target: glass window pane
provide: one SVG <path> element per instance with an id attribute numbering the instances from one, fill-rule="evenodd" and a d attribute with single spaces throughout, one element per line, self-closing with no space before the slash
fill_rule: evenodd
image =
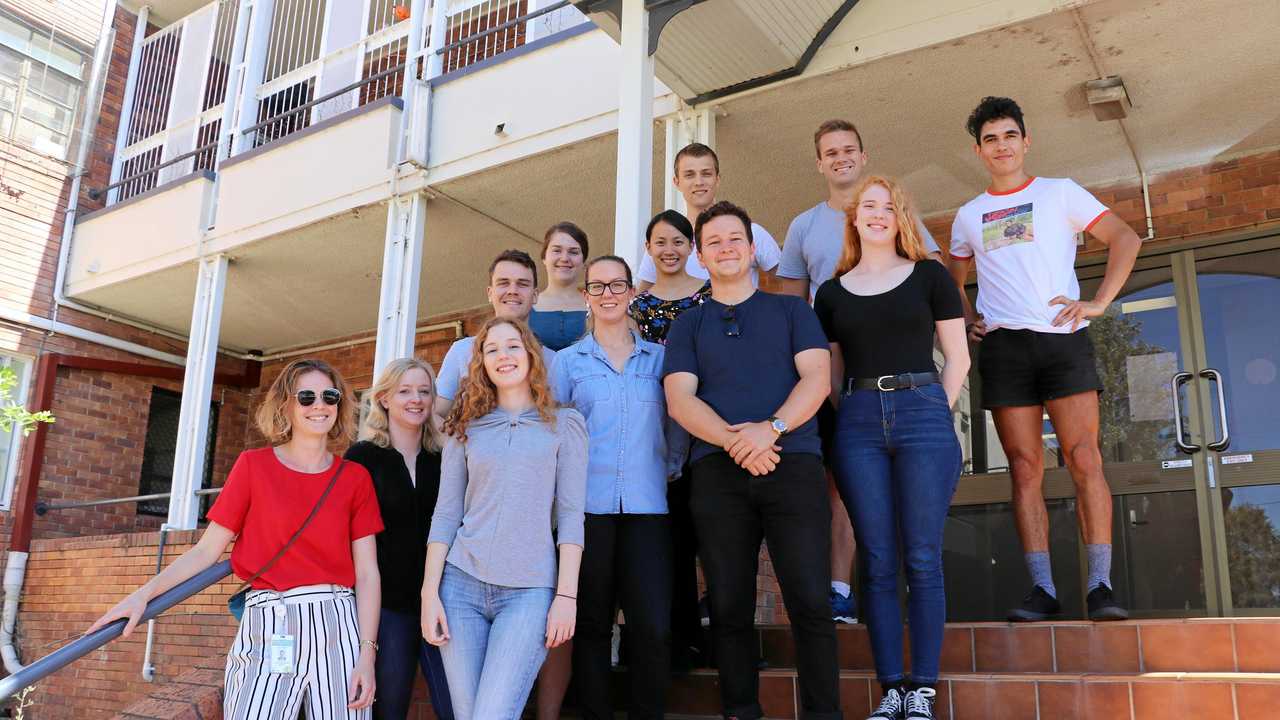
<path id="1" fill-rule="evenodd" d="M 16 85 L 21 76 L 24 59 L 22 55 L 6 47 L 0 46 L 0 77 Z"/>
<path id="2" fill-rule="evenodd" d="M 59 133 L 23 117 L 18 119 L 15 137 L 18 141 L 28 145 L 37 152 L 58 158 L 64 158 L 69 144 L 69 135 L 65 133 Z"/>
<path id="3" fill-rule="evenodd" d="M 944 566 L 948 620 L 954 622 L 1005 620 L 1009 608 L 1016 607 L 1031 587 L 1011 505 L 1006 503 L 955 507 L 951 508 L 944 531 Z M 1081 586 L 1078 532 L 1074 499 L 1049 500 L 1047 504 L 1050 520 L 1050 552 L 1058 594 L 1066 617 L 1080 617 L 1083 609 Z"/>
<path id="4" fill-rule="evenodd" d="M 1196 614 L 1205 610 L 1204 578 L 1195 491 L 1182 491 L 1121 495 L 1113 498 L 1113 539 L 1112 582 L 1118 600 L 1133 611 L 1155 611 Z"/>
<path id="5" fill-rule="evenodd" d="M 28 88 L 30 92 L 36 93 L 58 104 L 69 107 L 75 104 L 80 86 L 78 82 L 54 70 L 44 67 L 40 67 L 37 69 L 33 69 Z"/>
<path id="6" fill-rule="evenodd" d="M 1273 609 L 1280 608 L 1280 485 L 1222 488 L 1222 499 L 1231 589 L 1234 607 Z"/>
<path id="7" fill-rule="evenodd" d="M 7 508 L 12 499 L 13 487 L 17 470 L 17 460 L 22 437 L 20 429 L 14 428 L 8 433 L 0 434 L 0 506 Z M 22 359 L 10 356 L 0 355 L 0 366 L 12 369 L 17 377 L 18 383 L 11 393 L 8 401 L 24 405 L 27 398 L 27 377 L 28 363 Z"/>

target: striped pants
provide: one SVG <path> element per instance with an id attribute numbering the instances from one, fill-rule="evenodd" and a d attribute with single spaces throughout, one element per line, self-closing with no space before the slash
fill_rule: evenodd
<path id="1" fill-rule="evenodd" d="M 252 591 L 247 597 L 244 615 L 226 663 L 223 713 L 225 720 L 295 720 L 304 702 L 307 720 L 370 720 L 371 709 L 348 710 L 347 688 L 360 650 L 360 642 L 354 594 L 350 588 L 333 585 L 315 585 L 296 588 L 280 593 L 272 591 Z M 271 673 L 266 650 L 273 634 L 291 635 L 294 639 L 295 673 Z"/>

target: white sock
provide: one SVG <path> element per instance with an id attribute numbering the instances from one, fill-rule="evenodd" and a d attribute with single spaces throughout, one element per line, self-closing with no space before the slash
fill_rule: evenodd
<path id="1" fill-rule="evenodd" d="M 849 597 L 852 589 L 848 583 L 837 581 L 831 581 L 831 589 L 843 597 Z"/>

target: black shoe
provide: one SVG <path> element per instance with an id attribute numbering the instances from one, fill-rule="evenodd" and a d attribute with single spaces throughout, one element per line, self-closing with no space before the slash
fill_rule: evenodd
<path id="1" fill-rule="evenodd" d="M 897 687 L 891 687 L 886 690 L 881 702 L 876 710 L 868 716 L 866 720 L 901 720 L 905 705 L 903 691 Z"/>
<path id="2" fill-rule="evenodd" d="M 936 692 L 933 688 L 921 687 L 907 692 L 905 700 L 905 707 L 904 716 L 905 720 L 934 720 L 933 707 L 936 697 Z"/>
<path id="3" fill-rule="evenodd" d="M 1029 622 L 1042 621 L 1061 614 L 1061 606 L 1060 602 L 1037 584 L 1024 598 L 1020 606 L 1009 610 L 1007 617 L 1010 622 Z"/>
<path id="4" fill-rule="evenodd" d="M 1114 597 L 1112 589 L 1104 584 L 1100 583 L 1087 594 L 1088 617 L 1092 621 L 1106 621 L 1125 620 L 1129 616 L 1127 610 L 1120 606 Z"/>

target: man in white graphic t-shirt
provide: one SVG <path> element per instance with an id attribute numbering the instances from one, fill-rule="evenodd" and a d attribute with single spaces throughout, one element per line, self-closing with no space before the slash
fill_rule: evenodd
<path id="1" fill-rule="evenodd" d="M 954 220 L 950 252 L 952 276 L 963 291 L 971 260 L 976 260 L 978 290 L 976 311 L 966 306 L 969 337 L 977 346 L 983 408 L 990 410 L 1012 473 L 1014 513 L 1033 587 L 1019 606 L 1009 610 L 1010 621 L 1039 621 L 1061 613 L 1049 560 L 1048 517 L 1042 491 L 1043 477 L 1042 416 L 1047 411 L 1076 489 L 1079 522 L 1088 555 L 1087 605 L 1090 620 L 1124 620 L 1128 612 L 1116 601 L 1110 584 L 1112 497 L 1103 473 L 1099 442 L 1099 379 L 1087 327 L 1090 318 L 1101 316 L 1127 280 L 1142 242 L 1133 230 L 1071 179 L 1032 177 L 1022 167 L 1030 145 L 1020 107 L 1010 98 L 986 97 L 970 115 L 967 126 L 975 141 L 975 152 L 990 174 L 989 189 L 960 208 Z M 1087 231 L 1110 249 L 1104 277 L 1093 299 L 1082 299 L 1075 269 L 1076 233 Z"/>
<path id="2" fill-rule="evenodd" d="M 713 149 L 703 143 L 691 143 L 677 152 L 673 165 L 673 184 L 681 194 L 686 204 L 686 215 L 692 225 L 701 212 L 715 204 L 721 177 L 718 156 Z M 769 275 L 778 265 L 782 253 L 774 237 L 757 223 L 752 223 L 752 234 L 754 238 L 755 256 L 751 270 L 751 278 L 754 286 L 758 286 L 760 274 Z M 649 289 L 657 279 L 656 268 L 651 257 L 646 252 L 641 259 L 639 270 L 636 274 L 638 293 Z M 691 253 L 686 263 L 686 270 L 689 275 L 705 280 L 709 278 L 708 272 L 699 260 L 697 253 Z"/>

